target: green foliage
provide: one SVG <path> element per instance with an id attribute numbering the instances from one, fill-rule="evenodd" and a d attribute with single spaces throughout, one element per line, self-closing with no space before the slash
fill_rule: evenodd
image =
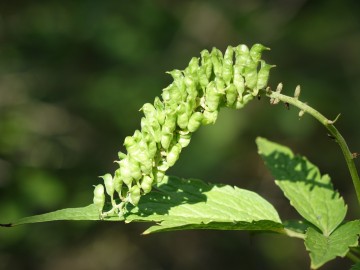
<path id="1" fill-rule="evenodd" d="M 309 222 L 318 228 L 325 236 L 329 236 L 339 225 L 343 221 L 346 214 L 347 208 L 342 197 L 333 188 L 328 175 L 321 175 L 318 168 L 305 158 L 300 156 L 295 156 L 290 149 L 262 138 L 257 138 L 256 142 L 258 146 L 259 153 L 264 160 L 266 165 L 271 172 L 275 179 L 275 183 L 279 186 L 289 200 L 291 205 Z"/>
<path id="2" fill-rule="evenodd" d="M 103 177 L 107 193 L 111 200 L 112 208 L 101 215 L 105 217 L 115 212 L 121 215 L 127 203 L 137 206 L 142 194 L 149 193 L 153 184 L 161 182 L 167 170 L 175 164 L 178 159 L 183 148 L 189 145 L 193 133 L 202 125 L 215 124 L 220 107 L 242 108 L 267 85 L 270 70 L 273 66 L 265 63 L 261 58 L 262 51 L 269 49 L 260 44 L 256 44 L 249 49 L 245 44 L 234 47 L 229 46 L 224 54 L 214 47 L 211 52 L 203 50 L 200 58 L 192 58 L 188 66 L 183 71 L 175 70 L 168 72 L 174 80 L 169 86 L 164 89 L 160 98 L 156 97 L 153 104 L 147 103 L 140 109 L 145 114 L 141 121 L 141 130 L 136 130 L 133 136 L 126 137 L 124 143 L 127 153 L 119 153 L 119 169 L 115 172 L 114 177 L 108 174 Z M 113 197 L 116 190 L 120 203 L 116 204 Z"/>
<path id="3" fill-rule="evenodd" d="M 281 189 L 292 205 L 305 220 L 289 221 L 282 222 L 275 208 L 257 193 L 228 185 L 210 184 L 194 179 L 184 179 L 166 176 L 167 170 L 175 164 L 184 148 L 189 145 L 192 134 L 202 125 L 215 124 L 221 107 L 241 109 L 256 96 L 261 95 L 269 97 L 272 104 L 283 102 L 297 106 L 302 111 L 311 114 L 324 125 L 339 144 L 345 156 L 359 200 L 360 183 L 352 156 L 344 140 L 331 121 L 312 108 L 299 100 L 299 87 L 297 87 L 294 98 L 281 95 L 282 83 L 274 93 L 267 85 L 270 70 L 273 66 L 261 59 L 262 51 L 269 49 L 260 44 L 256 44 L 250 49 L 246 46 L 228 47 L 224 54 L 215 47 L 211 52 L 203 50 L 200 58 L 192 58 L 188 66 L 183 70 L 174 70 L 168 73 L 175 79 L 162 93 L 161 98 L 156 97 L 153 104 L 147 102 L 141 109 L 145 116 L 141 119 L 141 129 L 134 132 L 133 136 L 126 137 L 124 143 L 126 153 L 119 152 L 119 167 L 113 175 L 107 174 L 101 177 L 104 183 L 95 186 L 94 191 L 93 204 L 82 208 L 71 208 L 25 218 L 1 226 L 8 227 L 24 224 L 61 220 L 97 220 L 157 223 L 146 230 L 144 234 L 167 231 L 198 229 L 269 231 L 303 239 L 310 256 L 312 269 L 316 269 L 338 256 L 343 257 L 347 255 L 357 260 L 356 256 L 349 251 L 351 247 L 357 247 L 360 228 L 360 220 L 344 222 L 347 210 L 344 200 L 334 188 L 328 175 L 321 175 L 319 169 L 304 157 L 294 155 L 290 149 L 262 138 L 257 138 L 258 152 L 275 179 L 275 183 Z"/>
<path id="4" fill-rule="evenodd" d="M 344 257 L 349 251 L 349 247 L 354 247 L 358 245 L 358 239 L 360 232 L 360 223 L 359 219 L 354 221 L 348 222 L 342 225 L 338 228 L 330 235 L 326 235 L 322 234 L 314 229 L 309 227 L 306 233 L 305 243 L 306 249 L 310 252 L 311 262 L 311 266 L 313 269 L 317 269 L 325 263 L 333 259 L 337 256 Z"/>
<path id="5" fill-rule="evenodd" d="M 309 226 L 306 228 L 305 245 L 310 254 L 312 268 L 316 269 L 337 256 L 343 257 L 349 252 L 349 247 L 353 247 L 358 245 L 358 236 L 360 233 L 360 220 L 352 221 L 339 226 L 343 222 L 347 209 L 342 198 L 333 188 L 329 176 L 325 175 L 321 176 L 319 169 L 304 157 L 294 155 L 290 149 L 284 146 L 269 141 L 263 138 L 256 138 L 259 153 L 264 160 L 266 165 L 274 177 L 276 183 L 284 193 L 299 214 L 315 227 Z"/>

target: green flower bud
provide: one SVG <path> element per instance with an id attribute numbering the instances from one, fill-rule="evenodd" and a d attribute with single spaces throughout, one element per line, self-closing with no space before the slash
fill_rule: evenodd
<path id="1" fill-rule="evenodd" d="M 228 85 L 229 85 L 232 79 L 233 75 L 233 59 L 234 51 L 233 47 L 229 46 L 228 47 L 224 55 L 223 68 L 223 72 L 222 76 L 227 86 Z"/>
<path id="2" fill-rule="evenodd" d="M 185 69 L 185 73 L 188 74 L 193 74 L 197 72 L 199 68 L 199 58 L 195 57 L 193 57 L 190 61 L 187 68 Z"/>
<path id="3" fill-rule="evenodd" d="M 191 133 L 184 134 L 180 133 L 179 135 L 178 133 L 178 142 L 181 146 L 183 148 L 189 145 L 189 144 L 191 140 Z"/>
<path id="4" fill-rule="evenodd" d="M 120 171 L 118 168 L 115 172 L 115 173 L 113 181 L 114 185 L 114 189 L 120 194 L 118 195 L 121 195 L 121 191 L 123 183 L 123 182 L 120 175 Z"/>
<path id="5" fill-rule="evenodd" d="M 242 98 L 242 96 L 245 91 L 245 82 L 244 78 L 241 74 L 241 71 L 242 67 L 236 66 L 234 68 L 234 76 L 233 83 L 236 88 L 238 93 L 240 97 L 241 100 Z"/>
<path id="6" fill-rule="evenodd" d="M 235 66 L 239 67 L 243 67 L 247 65 L 251 60 L 249 49 L 246 45 L 239 45 L 234 49 L 235 51 L 235 57 L 236 61 L 235 62 Z"/>
<path id="7" fill-rule="evenodd" d="M 94 191 L 93 203 L 98 207 L 99 212 L 102 212 L 103 208 L 105 204 L 105 195 L 104 186 L 101 184 L 99 184 L 95 186 Z"/>
<path id="8" fill-rule="evenodd" d="M 157 114 L 155 107 L 151 104 L 149 103 L 145 103 L 140 110 L 141 112 L 142 110 L 146 118 L 151 119 L 151 118 L 155 118 Z"/>
<path id="9" fill-rule="evenodd" d="M 127 186 L 131 186 L 133 180 L 131 171 L 130 166 L 129 158 L 128 157 L 118 162 L 120 167 L 119 170 L 121 178 L 123 181 Z"/>
<path id="10" fill-rule="evenodd" d="M 217 110 L 215 111 L 209 111 L 205 110 L 203 114 L 203 118 L 202 123 L 203 125 L 214 124 L 216 121 L 218 116 L 218 112 Z"/>
<path id="11" fill-rule="evenodd" d="M 163 171 L 167 171 L 169 168 L 170 167 L 167 161 L 165 160 L 167 159 L 162 159 L 158 162 L 157 167 L 157 169 Z"/>
<path id="12" fill-rule="evenodd" d="M 145 139 L 142 139 L 129 149 L 128 150 L 128 159 L 130 155 L 135 161 L 142 163 L 141 162 L 150 158 L 149 155 L 147 141 L 146 143 Z"/>
<path id="13" fill-rule="evenodd" d="M 187 125 L 188 125 L 189 117 L 190 112 L 189 111 L 186 103 L 181 103 L 178 108 L 178 110 L 177 125 L 182 129 L 186 129 Z"/>
<path id="14" fill-rule="evenodd" d="M 104 176 L 100 176 L 104 181 L 106 192 L 110 197 L 112 197 L 114 193 L 115 189 L 114 188 L 113 178 L 112 178 L 111 174 L 105 174 Z"/>
<path id="15" fill-rule="evenodd" d="M 194 112 L 196 113 L 193 113 L 189 120 L 189 122 L 187 128 L 190 132 L 194 132 L 199 128 L 202 123 L 203 119 L 203 114 L 199 112 Z"/>
<path id="16" fill-rule="evenodd" d="M 173 133 L 162 133 L 161 142 L 161 146 L 166 150 L 168 149 L 173 138 Z"/>
<path id="17" fill-rule="evenodd" d="M 166 116 L 166 118 L 163 126 L 162 127 L 162 133 L 172 133 L 174 132 L 176 128 L 177 116 L 175 111 L 173 112 L 169 112 Z"/>
<path id="18" fill-rule="evenodd" d="M 156 168 L 154 168 L 153 173 L 154 177 L 154 181 L 155 183 L 159 183 L 164 179 L 165 173 L 165 172 L 160 170 Z"/>
<path id="19" fill-rule="evenodd" d="M 141 132 L 142 131 L 136 130 L 135 131 L 133 135 L 133 137 L 137 142 L 141 140 L 143 136 Z"/>
<path id="20" fill-rule="evenodd" d="M 225 82 L 222 78 L 215 78 L 214 82 L 215 82 L 216 88 L 218 91 L 216 92 L 222 93 L 224 92 L 226 87 Z"/>
<path id="21" fill-rule="evenodd" d="M 298 116 L 299 116 L 299 120 L 305 113 L 305 111 L 304 110 L 300 110 Z"/>
<path id="22" fill-rule="evenodd" d="M 186 104 L 187 103 L 191 102 L 190 103 L 194 104 L 198 95 L 197 84 L 198 84 L 197 79 L 192 76 L 187 76 L 185 80 L 189 82 L 189 86 L 188 84 L 186 89 L 187 93 L 187 96 L 185 100 Z"/>
<path id="23" fill-rule="evenodd" d="M 262 51 L 266 50 L 270 50 L 270 49 L 266 47 L 261 44 L 255 44 L 251 47 L 250 51 L 250 55 L 251 57 L 254 62 L 258 62 L 261 59 Z"/>
<path id="24" fill-rule="evenodd" d="M 174 82 L 164 89 L 163 90 L 162 96 L 165 103 L 170 102 L 174 102 L 176 103 L 182 101 L 183 93 L 177 86 Z"/>
<path id="25" fill-rule="evenodd" d="M 169 89 L 170 97 L 172 99 L 179 101 L 184 100 L 186 97 L 186 86 L 184 78 L 183 72 L 179 70 L 175 70 L 166 73 L 172 74 L 170 75 L 172 76 L 174 80 L 173 85 L 175 86 Z"/>
<path id="26" fill-rule="evenodd" d="M 147 174 L 151 173 L 153 166 L 153 161 L 152 159 L 148 159 L 143 161 L 140 163 L 140 169 L 143 174 Z"/>
<path id="27" fill-rule="evenodd" d="M 127 155 L 124 153 L 120 151 L 118 152 L 118 156 L 120 160 L 126 158 Z"/>
<path id="28" fill-rule="evenodd" d="M 130 149 L 135 146 L 136 146 L 137 143 L 136 142 L 135 138 L 131 136 L 127 136 L 124 141 L 124 145 L 128 152 L 129 152 L 129 148 Z"/>
<path id="29" fill-rule="evenodd" d="M 156 116 L 158 121 L 160 125 L 163 125 L 165 120 L 165 115 L 166 117 L 165 110 L 164 112 L 165 107 L 164 105 L 158 97 L 156 97 L 154 101 L 154 106 L 156 110 Z"/>
<path id="30" fill-rule="evenodd" d="M 193 111 L 196 110 L 199 105 L 198 103 L 199 99 L 197 97 L 197 93 L 192 93 L 194 94 L 189 94 L 185 103 L 187 108 L 188 116 L 190 117 Z"/>
<path id="31" fill-rule="evenodd" d="M 213 64 L 213 66 L 214 72 L 216 77 L 222 77 L 223 69 L 223 59 L 222 52 L 219 50 L 215 48 L 213 48 L 211 52 L 211 60 Z"/>
<path id="32" fill-rule="evenodd" d="M 253 95 L 256 96 L 257 94 L 256 88 L 257 82 L 257 64 L 254 62 L 245 67 L 244 71 L 245 85 L 250 89 L 253 91 Z"/>
<path id="33" fill-rule="evenodd" d="M 148 155 L 151 159 L 154 158 L 157 152 L 157 145 L 155 141 L 150 141 L 148 144 Z"/>
<path id="34" fill-rule="evenodd" d="M 177 119 L 177 123 L 178 125 L 181 129 L 185 129 L 186 128 L 188 124 L 189 118 L 187 114 L 188 113 L 182 113 L 184 114 L 180 114 Z"/>
<path id="35" fill-rule="evenodd" d="M 207 77 L 206 70 L 207 66 L 201 66 L 198 71 L 198 76 L 200 85 L 203 90 L 206 88 L 209 82 L 208 75 Z"/>
<path id="36" fill-rule="evenodd" d="M 193 75 L 189 74 L 185 76 L 184 81 L 184 82 L 186 86 L 186 90 L 189 94 L 189 92 L 196 91 L 196 81 Z"/>
<path id="37" fill-rule="evenodd" d="M 142 174 L 139 162 L 133 159 L 129 159 L 129 166 L 131 173 L 131 177 L 136 181 L 137 181 L 142 178 Z"/>
<path id="38" fill-rule="evenodd" d="M 297 85 L 295 89 L 294 96 L 295 99 L 298 99 L 300 95 L 301 91 L 301 86 L 299 85 Z"/>
<path id="39" fill-rule="evenodd" d="M 140 189 L 137 185 L 133 185 L 135 186 L 132 186 L 129 192 L 129 201 L 131 204 L 135 206 L 139 204 L 138 203 L 140 199 L 141 195 Z"/>
<path id="40" fill-rule="evenodd" d="M 212 73 L 213 64 L 211 60 L 211 55 L 208 50 L 204 50 L 200 52 L 201 58 L 201 66 L 205 68 L 205 73 L 207 77 L 208 80 L 210 80 Z"/>
<path id="41" fill-rule="evenodd" d="M 141 183 L 141 189 L 143 190 L 144 194 L 146 194 L 150 192 L 152 188 L 153 179 L 149 176 L 147 175 L 143 177 Z"/>
<path id="42" fill-rule="evenodd" d="M 178 143 L 174 145 L 167 154 L 166 158 L 167 164 L 168 162 L 169 167 L 173 166 L 178 159 L 182 149 L 181 145 Z"/>
<path id="43" fill-rule="evenodd" d="M 156 142 L 160 142 L 161 136 L 161 128 L 156 118 L 149 119 L 143 117 L 141 120 L 141 130 L 149 134 L 155 141 Z"/>
<path id="44" fill-rule="evenodd" d="M 208 111 L 214 111 L 218 110 L 218 106 L 219 107 L 222 95 L 218 90 L 214 82 L 210 82 L 207 88 L 206 87 L 205 99 L 205 103 Z"/>
<path id="45" fill-rule="evenodd" d="M 264 62 L 266 61 L 261 60 L 261 67 L 258 73 L 257 84 L 256 88 L 258 89 L 262 89 L 266 87 L 268 82 L 270 70 L 271 68 L 275 67 L 274 65 L 270 65 L 266 63 Z"/>
<path id="46" fill-rule="evenodd" d="M 228 107 L 232 107 L 235 103 L 237 99 L 238 95 L 238 94 L 237 90 L 234 84 L 230 84 L 225 90 L 226 98 L 226 106 Z"/>
<path id="47" fill-rule="evenodd" d="M 235 105 L 236 110 L 237 109 L 240 109 L 244 107 L 248 102 L 252 100 L 254 96 L 251 94 L 245 94 L 242 99 L 239 99 L 239 97 Z"/>

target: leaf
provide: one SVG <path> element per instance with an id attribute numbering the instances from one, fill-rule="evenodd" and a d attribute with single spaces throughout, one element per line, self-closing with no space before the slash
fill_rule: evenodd
<path id="1" fill-rule="evenodd" d="M 187 229 L 207 229 L 230 230 L 255 230 L 272 231 L 285 233 L 278 214 L 272 205 L 256 193 L 236 187 L 225 185 L 220 185 L 208 184 L 200 180 L 190 179 L 189 180 L 166 176 L 163 181 L 155 186 L 153 191 L 143 196 L 142 197 L 137 207 L 128 204 L 125 219 L 126 222 L 132 222 L 136 221 L 147 222 L 155 222 L 158 224 L 151 227 L 143 233 Z M 86 207 L 65 209 L 45 214 L 33 216 L 21 219 L 14 223 L 2 225 L 13 226 L 22 224 L 63 220 L 100 220 L 100 216 L 98 211 L 98 207 L 93 204 Z M 123 221 L 125 217 L 120 217 L 115 214 L 104 218 L 107 221 Z"/>
<path id="2" fill-rule="evenodd" d="M 92 204 L 85 207 L 75 208 L 70 208 L 59 210 L 52 212 L 23 218 L 13 223 L 5 224 L 1 224 L 1 226 L 6 227 L 10 227 L 24 224 L 35 223 L 46 222 L 50 221 L 71 220 L 100 220 L 99 212 L 98 207 Z"/>
<path id="3" fill-rule="evenodd" d="M 226 185 L 220 185 L 208 184 L 202 181 L 193 179 L 182 179 L 174 177 L 167 177 L 164 181 L 156 186 L 156 190 L 142 197 L 138 206 L 129 210 L 129 214 L 125 218 L 127 222 L 138 221 L 149 221 L 158 223 L 145 231 L 144 234 L 155 232 L 188 229 L 207 229 L 230 230 L 265 230 L 283 232 L 283 227 L 280 219 L 276 211 L 273 206 L 259 195 L 250 191 Z"/>
<path id="4" fill-rule="evenodd" d="M 325 236 L 330 235 L 336 228 L 343 221 L 347 211 L 347 207 L 344 202 L 343 198 L 334 190 L 328 175 L 321 175 L 319 169 L 304 157 L 294 155 L 290 149 L 286 147 L 267 140 L 263 138 L 257 138 L 256 142 L 258 146 L 258 150 L 266 165 L 276 180 L 275 182 L 284 193 L 286 197 L 290 200 L 291 205 L 308 221 L 321 230 Z"/>
<path id="5" fill-rule="evenodd" d="M 354 247 L 358 245 L 358 235 L 360 232 L 360 220 L 354 220 L 346 223 L 342 225 L 333 232 L 330 236 L 326 236 L 320 233 L 313 228 L 309 227 L 306 234 L 305 243 L 306 249 L 310 252 L 311 264 L 312 268 L 316 269 L 337 256 L 344 257 L 349 251 L 349 247 Z"/>

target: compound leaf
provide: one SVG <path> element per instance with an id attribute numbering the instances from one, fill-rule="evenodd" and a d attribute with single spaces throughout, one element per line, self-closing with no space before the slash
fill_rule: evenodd
<path id="1" fill-rule="evenodd" d="M 306 233 L 305 244 L 306 248 L 310 253 L 311 262 L 311 266 L 314 270 L 318 268 L 327 262 L 333 259 L 338 256 L 343 257 L 349 252 L 349 247 L 354 247 L 358 245 L 358 235 L 360 232 L 360 220 L 354 220 L 346 223 L 337 228 L 330 236 L 326 236 L 311 227 L 309 227 Z"/>
<path id="2" fill-rule="evenodd" d="M 275 179 L 276 183 L 284 193 L 286 197 L 290 200 L 291 205 L 308 221 L 321 230 L 325 236 L 329 236 L 339 225 L 343 221 L 347 211 L 347 208 L 342 197 L 334 190 L 328 175 L 321 175 L 319 169 L 304 157 L 294 155 L 290 149 L 286 147 L 267 140 L 263 138 L 256 138 L 259 153 L 265 162 L 265 164 L 271 172 Z"/>

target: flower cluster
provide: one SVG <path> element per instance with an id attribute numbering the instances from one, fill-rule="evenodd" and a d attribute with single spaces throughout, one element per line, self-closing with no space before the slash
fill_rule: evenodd
<path id="1" fill-rule="evenodd" d="M 105 188 L 102 184 L 96 186 L 94 192 L 94 202 L 102 213 L 105 202 L 105 192 L 110 196 L 112 206 L 111 210 L 101 214 L 105 216 L 111 213 L 123 214 L 124 206 L 128 203 L 137 205 L 142 194 L 146 194 L 151 191 L 153 184 L 160 182 L 169 168 L 175 164 L 183 148 L 190 143 L 192 133 L 202 125 L 212 124 L 216 121 L 220 107 L 241 108 L 257 95 L 260 89 L 264 89 L 267 85 L 270 70 L 273 66 L 266 63 L 261 57 L 262 51 L 269 49 L 260 44 L 255 44 L 249 49 L 245 44 L 234 47 L 229 46 L 224 54 L 214 47 L 211 52 L 203 50 L 200 58 L 193 57 L 185 70 L 175 70 L 168 72 L 174 80 L 162 93 L 161 98 L 156 97 L 153 104 L 145 103 L 141 109 L 145 116 L 141 119 L 141 130 L 136 130 L 133 136 L 126 137 L 124 143 L 127 153 L 119 152 L 119 167 L 113 175 L 107 174 L 103 176 Z M 121 199 L 118 205 L 114 197 L 114 193 Z"/>

